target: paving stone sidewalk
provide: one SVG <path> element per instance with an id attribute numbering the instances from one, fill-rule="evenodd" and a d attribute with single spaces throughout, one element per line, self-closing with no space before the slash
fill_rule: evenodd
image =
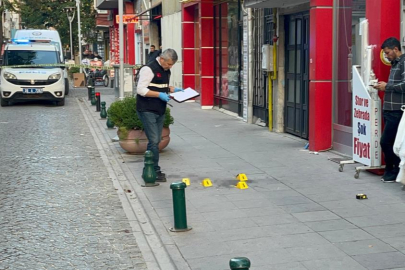
<path id="1" fill-rule="evenodd" d="M 264 127 L 246 124 L 242 120 L 215 110 L 202 110 L 198 103 L 176 103 L 171 101 L 175 123 L 171 128 L 171 143 L 161 154 L 161 166 L 169 181 L 154 188 L 138 188 L 144 197 L 142 203 L 178 269 L 211 270 L 229 269 L 229 260 L 236 256 L 246 256 L 252 261 L 252 269 L 308 269 L 356 269 L 405 269 L 405 192 L 399 183 L 385 184 L 380 181 L 380 177 L 363 171 L 358 179 L 354 179 L 354 165 L 346 165 L 343 172 L 338 172 L 338 165 L 329 159 L 341 157 L 331 152 L 311 153 L 304 149 L 306 141 L 284 134 L 271 133 Z M 186 190 L 188 224 L 194 228 L 186 233 L 172 233 L 167 230 L 173 226 L 173 216 L 170 183 L 182 180 L 189 177 L 192 183 Z M 132 174 L 131 184 L 139 187 L 142 182 L 143 156 L 125 154 L 115 142 L 117 156 Z M 244 190 L 235 189 L 235 176 L 240 173 L 247 173 L 249 189 Z M 93 121 L 99 121 L 99 130 L 109 138 L 115 137 L 117 131 L 104 129 L 105 122 L 99 119 L 98 113 L 93 112 Z M 113 91 L 103 90 L 102 97 L 108 107 L 114 99 Z M 214 187 L 205 188 L 199 184 L 205 178 L 211 178 Z M 366 193 L 369 200 L 356 200 L 356 193 Z M 91 109 L 87 101 L 86 106 Z"/>

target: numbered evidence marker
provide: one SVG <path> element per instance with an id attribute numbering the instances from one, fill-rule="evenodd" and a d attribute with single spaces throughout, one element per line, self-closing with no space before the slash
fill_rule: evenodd
<path id="1" fill-rule="evenodd" d="M 210 179 L 209 178 L 205 178 L 202 182 L 202 185 L 205 187 L 211 187 L 212 185 L 212 183 Z"/>
<path id="2" fill-rule="evenodd" d="M 188 178 L 183 178 L 182 181 L 184 183 L 188 186 L 190 185 L 190 179 Z"/>
<path id="3" fill-rule="evenodd" d="M 237 180 L 242 181 L 247 181 L 248 179 L 246 175 L 247 174 L 238 174 L 236 177 Z"/>
<path id="4" fill-rule="evenodd" d="M 248 185 L 245 183 L 247 182 L 241 181 L 237 183 L 236 187 L 239 189 L 248 189 Z"/>

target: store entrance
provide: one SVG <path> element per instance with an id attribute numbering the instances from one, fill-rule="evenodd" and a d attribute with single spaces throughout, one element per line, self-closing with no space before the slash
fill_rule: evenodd
<path id="1" fill-rule="evenodd" d="M 285 106 L 285 130 L 286 132 L 308 140 L 308 110 L 309 106 L 308 102 L 309 84 L 309 13 L 305 12 L 286 16 L 285 20 L 286 38 L 286 80 L 285 87 L 286 91 Z"/>

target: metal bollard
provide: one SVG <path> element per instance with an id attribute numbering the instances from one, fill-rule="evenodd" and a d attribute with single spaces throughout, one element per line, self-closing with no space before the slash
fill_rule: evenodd
<path id="1" fill-rule="evenodd" d="M 107 116 L 106 107 L 106 103 L 104 100 L 102 103 L 101 101 L 101 106 L 100 117 L 101 119 L 105 119 Z"/>
<path id="2" fill-rule="evenodd" d="M 174 218 L 174 227 L 169 229 L 170 231 L 175 232 L 182 232 L 187 231 L 192 229 L 193 228 L 187 226 L 186 206 L 185 195 L 185 189 L 187 186 L 185 183 L 181 182 L 175 182 L 170 185 L 170 189 L 172 189 L 173 204 Z"/>
<path id="3" fill-rule="evenodd" d="M 141 186 L 144 187 L 152 187 L 160 185 L 158 184 L 160 183 L 155 183 L 156 179 L 156 173 L 154 167 L 153 157 L 153 153 L 149 150 L 147 150 L 144 155 L 144 165 L 142 177 L 144 179 L 145 183 L 146 184 Z"/>
<path id="4" fill-rule="evenodd" d="M 90 86 L 94 86 L 92 78 L 92 76 L 90 73 L 87 78 L 87 85 Z"/>
<path id="5" fill-rule="evenodd" d="M 88 100 L 91 101 L 91 95 L 92 89 L 93 89 L 95 88 L 91 86 L 87 86 L 88 90 Z"/>
<path id="6" fill-rule="evenodd" d="M 110 119 L 111 118 L 107 118 L 106 125 L 108 129 L 113 129 L 115 125 Z"/>
<path id="7" fill-rule="evenodd" d="M 95 90 L 93 87 L 91 94 L 91 105 L 96 105 Z"/>
<path id="8" fill-rule="evenodd" d="M 100 112 L 101 108 L 101 96 L 100 92 L 96 92 L 95 94 L 96 102 L 96 112 Z"/>
<path id="9" fill-rule="evenodd" d="M 234 257 L 236 258 L 232 258 L 229 263 L 230 267 L 231 270 L 249 270 L 251 264 L 249 259 L 245 257 Z"/>

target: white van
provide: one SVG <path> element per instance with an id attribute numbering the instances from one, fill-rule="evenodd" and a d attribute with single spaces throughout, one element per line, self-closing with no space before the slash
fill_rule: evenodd
<path id="1" fill-rule="evenodd" d="M 61 64 L 65 62 L 63 53 L 63 49 L 60 37 L 58 31 L 54 30 L 32 29 L 22 29 L 16 31 L 14 37 L 15 40 L 49 40 L 52 42 L 51 43 L 55 44 L 58 50 Z M 68 75 L 67 70 L 64 70 L 63 74 L 65 85 L 65 94 L 68 95 L 69 91 L 69 86 Z"/>
<path id="2" fill-rule="evenodd" d="M 11 43 L 6 45 L 4 49 L 3 60 L 3 66 L 1 70 L 0 83 L 0 103 L 2 107 L 7 106 L 14 100 L 49 100 L 56 101 L 57 106 L 64 106 L 65 102 L 65 84 L 63 76 L 64 67 L 57 65 L 61 65 L 59 54 L 55 44 L 34 42 L 23 42 L 21 43 Z"/>

